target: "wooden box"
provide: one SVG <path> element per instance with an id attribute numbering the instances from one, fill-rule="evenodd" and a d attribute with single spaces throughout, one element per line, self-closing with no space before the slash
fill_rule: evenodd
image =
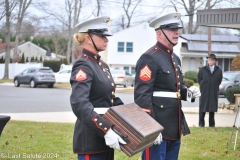
<path id="1" fill-rule="evenodd" d="M 121 149 L 126 155 L 130 157 L 147 148 L 153 145 L 154 141 L 163 129 L 163 127 L 149 115 L 142 110 L 137 104 L 133 103 L 129 104 L 116 106 L 109 108 L 107 112 L 103 115 L 103 119 L 104 118 L 114 125 L 114 129 L 121 134 L 128 143 L 126 145 L 120 144 Z"/>

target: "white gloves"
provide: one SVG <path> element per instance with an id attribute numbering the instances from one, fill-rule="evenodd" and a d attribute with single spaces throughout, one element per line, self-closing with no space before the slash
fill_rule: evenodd
<path id="1" fill-rule="evenodd" d="M 121 151 L 120 147 L 119 142 L 122 144 L 126 144 L 126 142 L 118 135 L 110 128 L 106 134 L 104 136 L 106 144 L 107 145 L 111 148 Z"/>
<path id="2" fill-rule="evenodd" d="M 191 86 L 189 89 L 192 93 L 193 97 L 191 98 L 197 98 L 201 96 L 201 94 L 199 88 L 195 86 Z"/>
<path id="3" fill-rule="evenodd" d="M 156 139 L 155 138 L 154 145 L 160 145 L 162 141 L 162 134 L 160 133 Z"/>

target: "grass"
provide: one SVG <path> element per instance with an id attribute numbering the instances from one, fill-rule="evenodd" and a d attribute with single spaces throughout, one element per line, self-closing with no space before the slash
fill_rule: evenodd
<path id="1" fill-rule="evenodd" d="M 13 79 L 0 79 L 0 83 L 13 83 Z"/>
<path id="2" fill-rule="evenodd" d="M 47 123 L 41 122 L 19 121 L 15 121 L 11 120 L 6 125 L 0 138 L 0 159 L 8 160 L 13 159 L 26 159 L 32 156 L 38 156 L 37 160 L 38 159 L 47 159 L 45 158 L 40 158 L 39 156 L 49 156 L 53 157 L 48 159 L 57 159 L 61 160 L 72 159 L 77 159 L 77 157 L 72 151 L 72 137 L 73 133 L 74 125 L 73 123 Z M 229 159 L 233 160 L 240 159 L 240 147 L 239 145 L 235 151 L 233 149 L 233 144 L 229 144 L 230 137 L 232 129 L 231 127 L 205 128 L 192 127 L 190 135 L 182 137 L 182 142 L 180 151 L 179 160 L 200 160 L 205 159 L 210 160 L 223 159 L 221 160 Z M 115 151 L 115 160 L 136 160 L 140 157 L 140 153 L 132 157 L 128 157 L 122 152 Z M 234 129 L 233 140 L 235 139 L 235 131 Z M 34 159 L 33 157 L 29 159 Z"/>

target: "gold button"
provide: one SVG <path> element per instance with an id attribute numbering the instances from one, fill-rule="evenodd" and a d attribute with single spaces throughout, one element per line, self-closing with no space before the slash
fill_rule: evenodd
<path id="1" fill-rule="evenodd" d="M 113 95 L 116 93 L 112 92 L 112 96 Z"/>
<path id="2" fill-rule="evenodd" d="M 180 85 L 180 82 L 178 82 L 178 85 Z"/>
<path id="3" fill-rule="evenodd" d="M 95 54 L 94 58 L 97 59 L 97 56 Z"/>
<path id="4" fill-rule="evenodd" d="M 105 126 L 104 130 L 106 131 L 107 129 Z"/>
<path id="5" fill-rule="evenodd" d="M 114 103 L 114 100 L 112 98 L 111 103 Z"/>
<path id="6" fill-rule="evenodd" d="M 155 49 L 157 49 L 156 47 Z"/>
<path id="7" fill-rule="evenodd" d="M 99 123 L 99 126 L 102 126 L 102 123 Z"/>
<path id="8" fill-rule="evenodd" d="M 107 77 L 110 79 L 110 76 Z"/>
<path id="9" fill-rule="evenodd" d="M 95 118 L 94 121 L 97 121 L 97 118 Z"/>
<path id="10" fill-rule="evenodd" d="M 178 71 L 177 67 L 176 70 L 177 71 Z"/>
<path id="11" fill-rule="evenodd" d="M 100 61 L 99 63 L 100 67 L 102 64 Z"/>
<path id="12" fill-rule="evenodd" d="M 168 53 L 170 53 L 170 50 L 167 50 Z"/>
<path id="13" fill-rule="evenodd" d="M 168 70 L 167 73 L 170 73 Z"/>
<path id="14" fill-rule="evenodd" d="M 161 105 L 160 108 L 163 108 L 163 105 Z"/>
<path id="15" fill-rule="evenodd" d="M 177 77 L 179 78 L 179 74 Z"/>
<path id="16" fill-rule="evenodd" d="M 112 86 L 114 86 L 114 83 L 111 83 Z"/>
<path id="17" fill-rule="evenodd" d="M 180 92 L 180 89 L 177 91 Z"/>
<path id="18" fill-rule="evenodd" d="M 105 71 L 107 70 L 103 69 L 104 72 L 107 72 Z"/>
<path id="19" fill-rule="evenodd" d="M 172 63 L 177 64 L 175 62 Z"/>

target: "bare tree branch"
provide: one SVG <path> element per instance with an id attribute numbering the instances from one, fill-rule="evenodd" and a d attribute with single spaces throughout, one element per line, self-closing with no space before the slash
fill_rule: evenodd
<path id="1" fill-rule="evenodd" d="M 32 2 L 32 0 L 19 0 L 19 6 L 18 4 L 19 8 L 18 11 L 17 22 L 15 31 L 16 33 L 15 44 L 13 57 L 13 61 L 15 61 L 15 59 L 16 59 L 18 55 L 17 54 L 18 49 L 19 37 L 19 33 L 21 30 L 21 26 L 24 18 L 26 14 L 26 10 L 30 7 L 29 6 Z"/>
<path id="2" fill-rule="evenodd" d="M 128 4 L 126 1 L 127 0 L 124 0 L 123 3 L 123 7 L 125 14 L 127 17 L 127 25 L 125 26 L 126 25 L 122 25 L 124 26 L 123 30 L 125 27 L 128 28 L 129 28 L 131 24 L 132 17 L 134 13 L 134 11 L 135 11 L 137 7 L 140 3 L 142 0 L 137 0 L 137 2 L 135 5 L 133 1 L 132 3 L 132 0 L 128 0 Z M 133 9 L 130 11 L 131 4 L 132 6 L 133 4 Z"/>

